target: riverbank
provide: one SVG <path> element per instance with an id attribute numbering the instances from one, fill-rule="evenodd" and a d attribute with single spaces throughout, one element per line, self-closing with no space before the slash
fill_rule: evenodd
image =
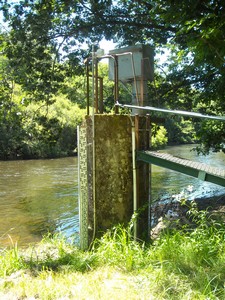
<path id="1" fill-rule="evenodd" d="M 225 213 L 225 194 L 218 194 L 213 196 L 209 192 L 208 197 L 192 199 L 192 196 L 188 197 L 188 195 L 182 191 L 180 194 L 174 195 L 155 202 L 151 206 L 151 235 L 152 239 L 156 239 L 161 232 L 171 228 L 175 229 L 179 229 L 185 226 L 192 227 L 196 226 L 195 218 L 192 213 L 195 212 L 200 214 L 206 214 L 215 220 L 217 220 L 224 223 L 225 219 L 224 211 Z"/>
<path id="2" fill-rule="evenodd" d="M 10 249 L 0 250 L 0 299 L 109 299 L 155 299 L 159 300 L 166 299 L 225 299 L 224 285 L 225 273 L 224 265 L 225 255 L 225 224 L 216 222 L 203 213 L 197 212 L 196 216 L 197 226 L 189 230 L 185 227 L 179 230 L 171 230 L 163 233 L 157 240 L 150 244 L 133 241 L 130 231 L 120 226 L 106 233 L 100 241 L 96 241 L 91 250 L 87 252 L 81 251 L 58 236 L 46 238 L 36 246 L 22 251 L 15 246 Z"/>

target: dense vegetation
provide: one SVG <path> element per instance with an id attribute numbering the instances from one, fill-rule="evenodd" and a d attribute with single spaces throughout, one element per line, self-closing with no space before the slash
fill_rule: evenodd
<path id="1" fill-rule="evenodd" d="M 200 299 L 224 299 L 225 295 L 224 286 L 225 270 L 224 266 L 225 252 L 225 228 L 223 223 L 212 218 L 205 212 L 201 212 L 191 208 L 191 214 L 197 226 L 193 228 L 185 227 L 180 230 L 166 231 L 155 241 L 151 244 L 146 244 L 132 240 L 131 228 L 117 227 L 105 234 L 102 239 L 95 242 L 89 252 L 83 252 L 73 245 L 58 237 L 47 237 L 37 246 L 26 250 L 20 249 L 14 244 L 11 249 L 1 250 L 0 255 L 0 295 L 2 299 L 26 299 L 107 299 L 177 299 Z"/>
<path id="2" fill-rule="evenodd" d="M 192 111 L 215 115 L 225 115 L 225 6 L 223 0 L 142 0 L 24 0 L 18 1 L 0 0 L 1 23 L 0 28 L 0 159 L 55 157 L 74 154 L 76 150 L 76 128 L 84 118 L 86 103 L 84 71 L 83 60 L 90 55 L 93 43 L 96 47 L 101 38 L 114 39 L 118 47 L 141 43 L 153 46 L 157 54 L 167 54 L 167 62 L 161 63 L 160 59 L 155 61 L 155 80 L 148 85 L 149 98 L 154 106 L 166 108 Z M 225 231 L 224 224 L 207 217 L 207 213 L 198 213 L 194 216 L 198 226 L 193 229 L 185 227 L 178 231 L 166 232 L 157 240 L 150 244 L 134 241 L 130 229 L 118 227 L 106 233 L 100 241 L 96 241 L 89 252 L 83 252 L 59 237 L 44 239 L 42 244 L 25 251 L 12 244 L 12 249 L 0 249 L 0 298 L 6 299 L 15 296 L 19 299 L 30 298 L 53 299 L 76 298 L 152 299 L 225 299 L 224 285 L 225 271 L 224 267 Z M 203 152 L 225 150 L 225 126 L 223 122 L 191 120 L 179 117 L 165 119 L 164 126 L 154 125 L 153 135 L 154 147 L 164 145 L 168 141 L 172 143 L 188 143 L 201 139 Z M 111 112 L 113 108 L 113 84 L 107 80 L 107 68 L 102 64 L 99 71 L 105 82 L 104 94 L 105 112 Z M 122 89 L 119 100 L 122 103 L 130 103 L 130 92 Z"/>
<path id="3" fill-rule="evenodd" d="M 2 104 L 2 109 L 0 112 L 0 125 L 1 129 L 0 134 L 0 159 L 18 159 L 41 158 L 49 158 L 72 155 L 76 152 L 77 127 L 82 121 L 85 114 L 85 110 L 80 108 L 76 103 L 71 103 L 63 94 L 53 98 L 54 102 L 50 105 L 46 105 L 45 101 L 40 101 L 28 104 L 29 105 L 24 104 L 24 99 L 19 87 L 15 86 L 16 90 L 9 102 L 3 101 Z"/>
<path id="4" fill-rule="evenodd" d="M 132 1 L 128 0 L 83 1 L 71 0 L 64 1 L 58 0 L 24 0 L 18 1 L 0 0 L 1 23 L 0 32 L 0 126 L 1 130 L 0 159 L 20 157 L 44 157 L 70 154 L 76 147 L 76 143 L 71 142 L 74 138 L 74 129 L 80 121 L 81 111 L 75 122 L 70 119 L 67 125 L 61 118 L 67 119 L 66 115 L 62 116 L 50 113 L 56 99 L 65 99 L 66 104 L 71 106 L 71 110 L 77 109 L 76 102 L 80 108 L 85 108 L 84 80 L 83 76 L 84 70 L 83 60 L 90 55 L 92 43 L 96 45 L 102 38 L 113 39 L 119 47 L 137 43 L 151 44 L 158 54 L 168 53 L 166 63 L 155 61 L 155 81 L 149 84 L 149 98 L 154 106 L 166 108 L 195 111 L 216 115 L 224 115 L 224 111 L 225 47 L 224 29 L 225 25 L 225 8 L 222 0 L 189 1 L 181 0 Z M 202 142 L 202 150 L 206 152 L 210 149 L 217 151 L 224 149 L 224 123 L 212 121 L 196 122 L 191 124 L 190 120 L 169 118 L 165 123 L 168 133 L 168 142 L 190 142 L 200 138 Z M 112 107 L 112 84 L 108 82 L 104 94 L 106 110 L 110 111 Z M 123 91 L 120 96 L 120 102 L 129 101 L 130 97 Z M 66 136 L 67 142 L 61 141 Z M 82 47 L 85 43 L 87 50 Z M 71 140 L 68 139 L 72 132 Z"/>

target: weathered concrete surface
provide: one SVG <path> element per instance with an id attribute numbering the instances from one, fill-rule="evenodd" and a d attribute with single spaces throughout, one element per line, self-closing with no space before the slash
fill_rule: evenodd
<path id="1" fill-rule="evenodd" d="M 128 116 L 114 115 L 95 115 L 95 184 L 96 223 L 97 231 L 103 231 L 119 223 L 128 223 L 131 218 L 133 210 L 133 187 L 132 164 L 132 150 L 131 127 L 131 121 Z"/>
<path id="2" fill-rule="evenodd" d="M 92 241 L 94 237 L 99 236 L 108 229 L 117 224 L 122 223 L 126 224 L 130 221 L 133 211 L 133 186 L 132 163 L 132 152 L 131 121 L 128 116 L 112 115 L 94 115 L 94 131 L 93 128 L 93 116 L 88 116 L 82 125 L 80 131 L 82 135 L 79 142 L 81 151 L 80 155 L 80 190 L 79 194 L 80 202 L 80 223 L 81 247 L 86 248 Z"/>
<path id="3" fill-rule="evenodd" d="M 137 196 L 136 203 L 137 209 L 141 208 L 137 225 L 137 234 L 138 238 L 144 238 L 144 232 L 148 234 L 148 216 L 149 166 L 140 162 L 137 163 L 136 180 L 133 184 L 132 142 L 132 126 L 135 126 L 136 134 L 135 138 L 137 148 L 145 150 L 149 142 L 149 130 L 147 129 L 149 122 L 148 118 L 144 117 L 133 117 L 122 115 L 96 115 L 87 117 L 80 130 L 81 134 L 80 149 L 80 182 L 80 227 L 81 243 L 85 249 L 91 243 L 94 237 L 98 237 L 107 230 L 118 224 L 127 224 L 131 219 L 134 207 L 133 186 L 135 183 L 137 190 Z"/>

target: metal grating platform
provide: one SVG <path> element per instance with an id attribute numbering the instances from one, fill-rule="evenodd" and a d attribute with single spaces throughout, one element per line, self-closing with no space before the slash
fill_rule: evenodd
<path id="1" fill-rule="evenodd" d="M 156 165 L 176 171 L 190 176 L 195 177 L 201 180 L 210 182 L 221 186 L 225 186 L 225 169 L 221 169 L 209 166 L 209 165 L 173 156 L 169 154 L 151 151 L 137 151 L 137 160 L 143 161 L 147 163 Z"/>

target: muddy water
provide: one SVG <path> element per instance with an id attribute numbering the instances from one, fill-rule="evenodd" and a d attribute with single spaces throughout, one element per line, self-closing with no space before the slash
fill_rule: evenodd
<path id="1" fill-rule="evenodd" d="M 50 232 L 62 232 L 67 238 L 73 238 L 77 233 L 79 224 L 78 215 L 77 158 L 62 158 L 64 159 L 44 160 L 12 161 L 7 162 L 3 161 L 0 162 L 0 246 L 16 242 L 20 245 L 25 245 L 40 240 L 43 234 Z"/>
<path id="2" fill-rule="evenodd" d="M 73 158 L 67 158 L 47 160 L 9 161 L 0 161 L 0 247 L 17 242 L 21 246 L 40 241 L 43 235 L 49 232 L 60 232 L 69 239 L 77 238 L 79 229 L 78 206 L 78 176 L 77 157 Z M 179 193 L 191 186 L 192 192 L 189 197 L 206 197 L 211 196 L 215 193 L 225 193 L 225 189 L 215 185 L 202 182 L 197 179 L 172 171 L 159 167 L 153 166 L 152 187 L 152 195 L 154 200 L 156 200 Z M 203 162 L 218 167 L 225 167 L 225 155 L 222 153 L 213 153 L 208 156 L 199 156 L 194 152 L 189 151 L 194 147 L 191 145 L 167 147 L 164 151 L 177 156 Z"/>

